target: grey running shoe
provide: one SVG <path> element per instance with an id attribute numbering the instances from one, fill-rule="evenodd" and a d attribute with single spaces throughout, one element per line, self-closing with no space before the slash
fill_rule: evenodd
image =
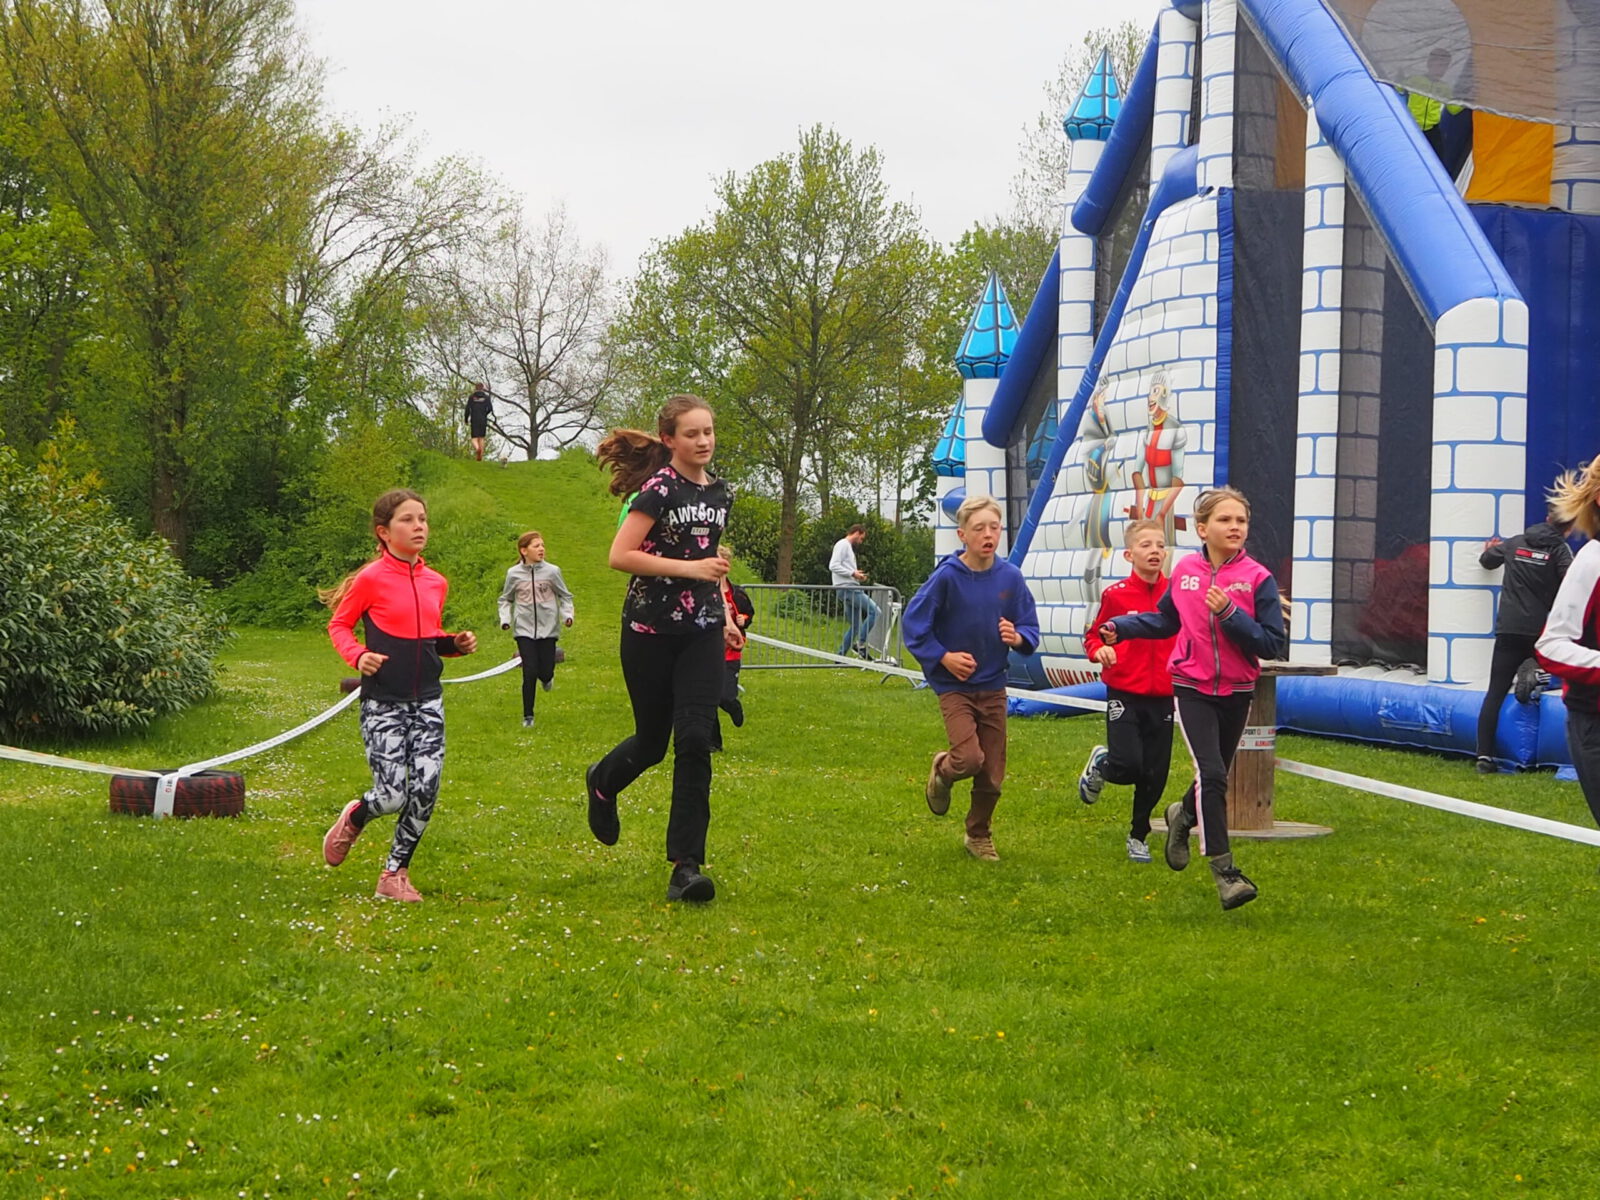
<path id="1" fill-rule="evenodd" d="M 1078 781 L 1078 790 L 1080 798 L 1087 806 L 1097 802 L 1103 789 L 1104 781 L 1102 772 L 1104 763 L 1108 755 L 1107 748 L 1103 745 L 1096 745 L 1092 750 L 1080 774 Z"/>
<path id="2" fill-rule="evenodd" d="M 1189 865 L 1190 858 L 1189 837 L 1193 827 L 1185 814 L 1183 805 L 1180 801 L 1169 804 L 1166 809 L 1167 835 L 1164 848 L 1165 861 L 1171 870 L 1182 871 Z"/>
<path id="3" fill-rule="evenodd" d="M 1146 842 L 1135 837 L 1129 836 L 1126 843 L 1127 854 L 1130 862 L 1148 864 L 1152 862 L 1152 855 Z"/>

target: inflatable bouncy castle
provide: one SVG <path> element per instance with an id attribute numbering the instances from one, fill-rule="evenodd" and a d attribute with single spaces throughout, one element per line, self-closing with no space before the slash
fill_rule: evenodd
<path id="1" fill-rule="evenodd" d="M 950 514 L 967 491 L 990 491 L 1008 507 L 1009 555 L 1027 574 L 1041 610 L 1042 652 L 1017 666 L 1038 687 L 1078 686 L 1095 678 L 1080 640 L 1104 583 L 1125 574 L 1121 530 L 1133 516 L 1160 518 L 1178 550 L 1199 545 L 1188 518 L 1199 491 L 1228 482 L 1252 497 L 1251 549 L 1291 598 L 1292 660 L 1340 665 L 1339 677 L 1285 681 L 1279 705 L 1287 726 L 1466 751 L 1490 657 L 1499 579 L 1477 562 L 1486 538 L 1513 534 L 1543 514 L 1543 491 L 1558 472 L 1600 453 L 1600 411 L 1593 394 L 1600 340 L 1600 0 L 1174 0 L 1162 13 L 1132 80 L 1118 81 L 1103 58 L 1063 123 L 1073 147 L 1059 248 L 1020 326 L 997 278 L 990 277 L 960 348 L 963 393 L 936 448 L 941 550 L 951 545 Z M 1541 724 L 1541 705 L 1507 701 L 1500 753 L 1514 764 L 1563 760 L 1564 748 Z"/>

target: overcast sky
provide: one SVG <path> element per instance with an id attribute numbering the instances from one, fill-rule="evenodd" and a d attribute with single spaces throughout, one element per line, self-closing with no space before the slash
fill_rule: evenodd
<path id="1" fill-rule="evenodd" d="M 498 0 L 297 0 L 301 27 L 328 68 L 326 99 L 330 110 L 368 129 L 387 116 L 407 115 L 430 157 L 461 155 L 476 160 L 520 195 L 535 218 L 561 200 L 582 239 L 607 245 L 614 275 L 626 276 L 652 240 L 672 237 L 710 212 L 713 179 L 794 149 L 801 127 L 829 124 L 858 146 L 877 145 L 893 197 L 913 203 L 933 237 L 950 242 L 973 222 L 1008 210 L 1022 132 L 1043 108 L 1045 87 L 1088 30 L 1126 18 L 1150 24 L 1166 0 L 827 0 L 779 7 L 719 0 L 581 0 L 560 4 Z"/>

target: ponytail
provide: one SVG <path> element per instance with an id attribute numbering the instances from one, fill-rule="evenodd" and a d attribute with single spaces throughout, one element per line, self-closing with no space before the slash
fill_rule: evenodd
<path id="1" fill-rule="evenodd" d="M 1580 465 L 1579 472 L 1567 471 L 1557 477 L 1547 495 L 1550 513 L 1558 525 L 1575 527 L 1587 537 L 1593 539 L 1600 537 L 1600 465 L 1600 456 Z"/>
<path id="2" fill-rule="evenodd" d="M 635 429 L 613 429 L 611 435 L 600 443 L 596 452 L 597 461 L 613 473 L 609 489 L 612 495 L 624 497 L 638 491 L 645 481 L 671 461 L 671 453 L 662 439 L 675 433 L 678 419 L 686 413 L 694 411 L 712 412 L 704 399 L 690 394 L 678 394 L 669 398 L 659 411 L 657 436 Z"/>

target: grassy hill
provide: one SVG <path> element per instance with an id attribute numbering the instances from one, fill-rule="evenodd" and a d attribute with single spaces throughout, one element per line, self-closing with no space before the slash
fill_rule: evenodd
<path id="1" fill-rule="evenodd" d="M 107 815 L 105 777 L 0 763 L 0 844 L 8 848 L 0 959 L 0 1197 L 891 1197 L 1588 1196 L 1600 1157 L 1592 1132 L 1600 972 L 1592 919 L 1599 893 L 1591 850 L 1293 778 L 1279 781 L 1280 815 L 1335 827 L 1324 840 L 1240 846 L 1240 861 L 1263 891 L 1257 904 L 1224 917 L 1202 864 L 1181 875 L 1124 860 L 1125 789 L 1085 809 L 1073 781 L 1100 728 L 1093 718 L 1012 722 L 1009 778 L 994 828 L 1002 862 L 977 864 L 960 847 L 964 789 L 945 820 L 928 815 L 920 789 L 942 729 L 928 694 L 851 671 L 747 671 L 749 721 L 716 761 L 710 870 L 720 893 L 705 909 L 666 906 L 663 837 L 671 770 L 657 767 L 623 797 L 621 844 L 601 848 L 584 827 L 580 773 L 630 726 L 615 653 L 622 579 L 603 565 L 617 507 L 581 460 L 507 466 L 435 460 L 420 481 L 434 520 L 430 557 L 452 579 L 450 621 L 479 630 L 484 651 L 447 672 L 464 676 L 510 655 L 492 606 L 517 531 L 539 527 L 577 595 L 578 621 L 535 732 L 521 729 L 515 673 L 446 690 L 450 744 L 440 805 L 412 868 L 426 903 L 388 906 L 370 898 L 390 824 L 377 821 L 338 871 L 320 863 L 321 833 L 367 779 L 351 714 L 245 763 L 250 809 L 240 819 L 155 822 Z M 275 734 L 333 703 L 343 667 L 320 632 L 242 630 L 216 698 L 140 736 L 70 751 L 136 767 L 186 763 Z M 1288 756 L 1571 821 L 1588 821 L 1578 791 L 1540 776 L 1479 778 L 1465 762 L 1294 738 Z"/>

